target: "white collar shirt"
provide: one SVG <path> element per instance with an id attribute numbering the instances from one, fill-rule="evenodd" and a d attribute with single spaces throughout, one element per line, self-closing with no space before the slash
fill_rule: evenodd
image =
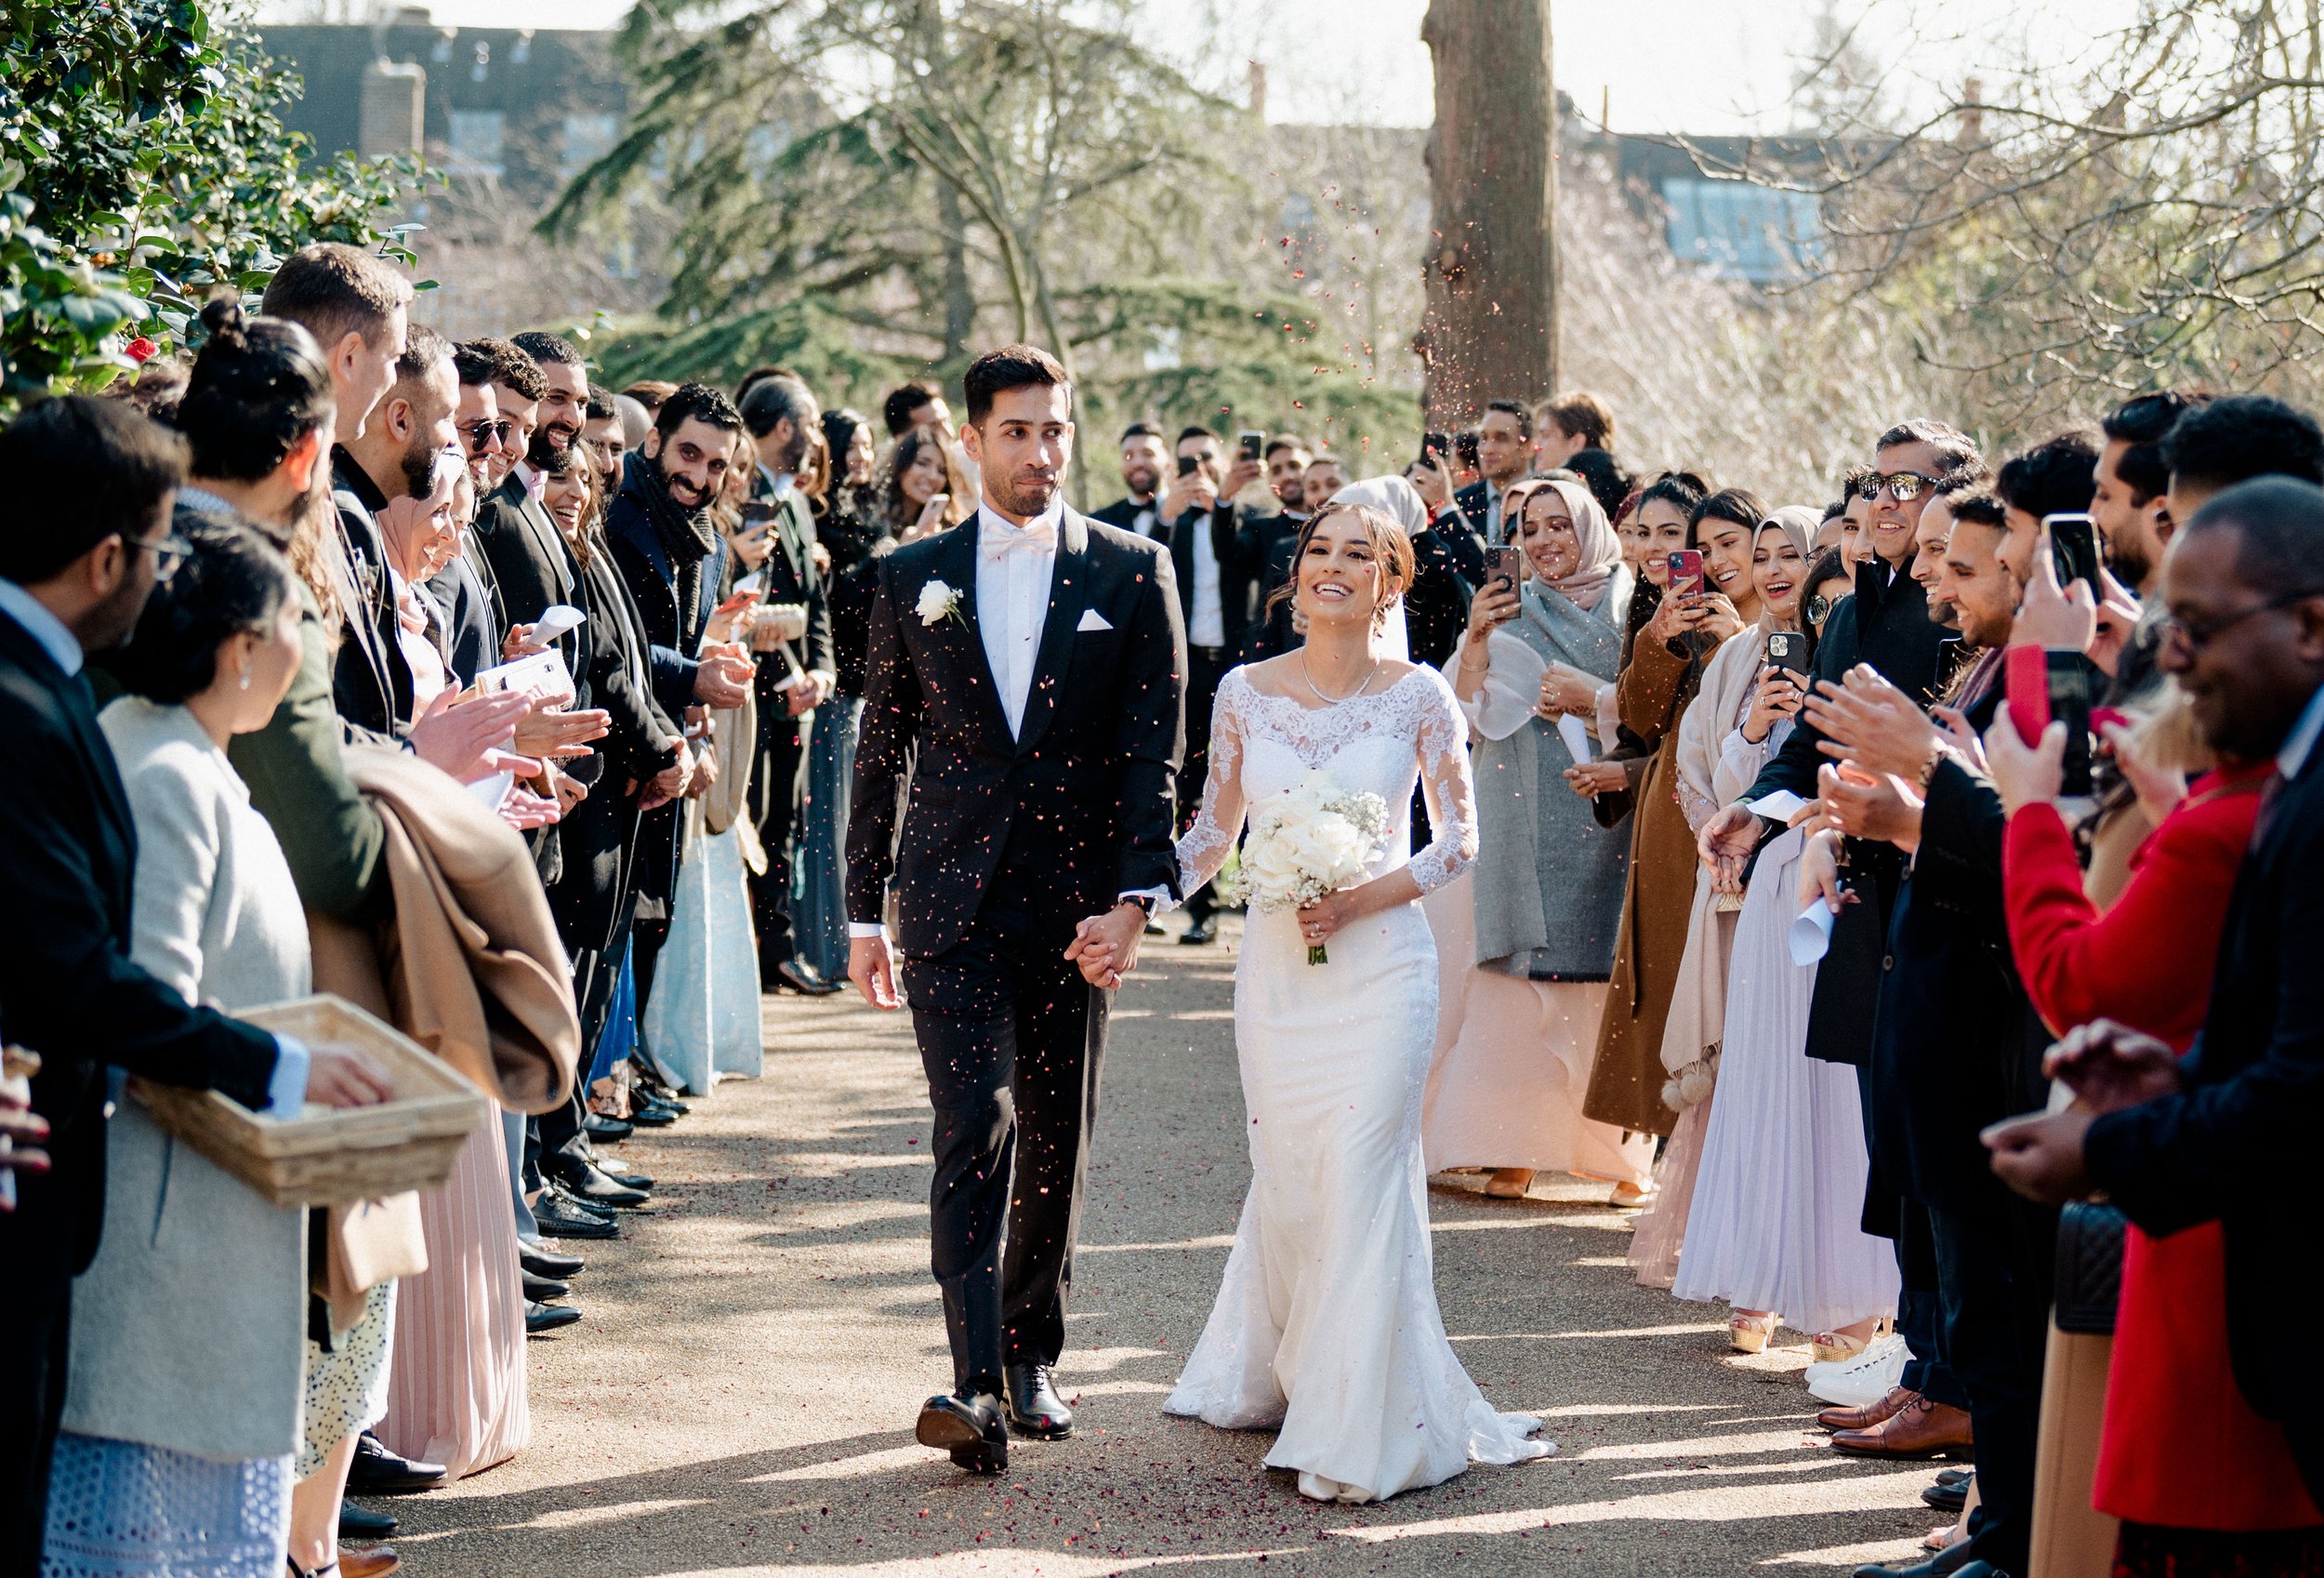
<path id="1" fill-rule="evenodd" d="M 0 615 L 9 617 L 28 633 L 67 677 L 78 675 L 84 664 L 84 651 L 71 630 L 20 584 L 0 577 Z"/>
<path id="2" fill-rule="evenodd" d="M 979 505 L 975 593 L 978 627 L 995 685 L 1013 739 L 1021 733 L 1045 624 L 1063 512 L 1063 501 L 1053 501 L 1049 509 L 1020 527 L 984 505 Z"/>
<path id="3" fill-rule="evenodd" d="M 1195 509 L 1181 516 L 1176 530 L 1193 533 L 1192 550 L 1193 582 L 1186 636 L 1190 646 L 1218 648 L 1226 644 L 1222 609 L 1221 570 L 1212 536 L 1212 512 Z"/>

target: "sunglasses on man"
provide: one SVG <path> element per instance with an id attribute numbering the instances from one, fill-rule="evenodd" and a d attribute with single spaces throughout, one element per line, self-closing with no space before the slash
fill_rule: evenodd
<path id="1" fill-rule="evenodd" d="M 1938 480 L 1911 471 L 1886 474 L 1873 473 L 1861 478 L 1856 484 L 1856 495 L 1868 501 L 1876 501 L 1884 489 L 1896 503 L 1908 503 L 1936 485 Z"/>
<path id="2" fill-rule="evenodd" d="M 505 450 L 512 446 L 516 426 L 510 419 L 480 419 L 458 429 L 469 453 L 473 455 L 483 453 L 495 441 Z"/>

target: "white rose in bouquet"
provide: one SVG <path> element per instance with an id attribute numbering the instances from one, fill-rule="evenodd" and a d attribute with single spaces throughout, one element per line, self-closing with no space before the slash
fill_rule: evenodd
<path id="1" fill-rule="evenodd" d="M 1241 883 L 1248 904 L 1262 912 L 1301 908 L 1364 880 L 1368 863 L 1380 854 L 1389 829 L 1388 807 L 1378 794 L 1343 791 L 1323 772 L 1310 772 L 1298 786 L 1263 798 L 1251 808 L 1248 832 L 1241 855 Z M 1310 965 L 1327 962 L 1327 948 L 1319 943 L 1307 950 Z"/>

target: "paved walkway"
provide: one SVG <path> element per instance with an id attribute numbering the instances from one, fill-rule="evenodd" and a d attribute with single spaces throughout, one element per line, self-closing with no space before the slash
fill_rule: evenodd
<path id="1" fill-rule="evenodd" d="M 1158 1407 L 1208 1313 L 1248 1175 L 1232 1032 L 1230 949 L 1161 947 L 1120 994 L 1062 1386 L 1078 1408 L 1080 1434 L 1065 1444 L 1018 1444 L 1006 1479 L 971 1481 L 909 1440 L 917 1403 L 949 1376 L 925 1238 L 929 1119 L 906 1022 L 836 1000 L 770 1000 L 764 1078 L 728 1084 L 675 1130 L 623 1147 L 622 1160 L 660 1179 L 656 1200 L 616 1244 L 592 1246 L 575 1293 L 588 1319 L 529 1348 L 534 1442 L 516 1461 L 447 1491 L 392 1504 L 406 1524 L 398 1545 L 410 1573 L 588 1578 L 721 1574 L 1078 1577 L 1166 1568 L 1324 1573 L 1631 1574 L 1821 1573 L 1901 1554 L 1935 1519 L 1916 1500 L 1932 1469 L 1837 1461 L 1794 1377 L 1804 1346 L 1740 1360 L 1726 1350 L 1723 1306 L 1688 1306 L 1633 1286 L 1622 1266 L 1630 1218 L 1603 1205 L 1604 1187 L 1547 1179 L 1525 1202 L 1489 1201 L 1459 1188 L 1433 1190 L 1438 1284 L 1446 1324 L 1475 1378 L 1499 1408 L 1548 1414 L 1561 1452 L 1542 1464 L 1485 1469 L 1375 1507 L 1319 1507 L 1260 1464 L 1268 1439 L 1160 1416 Z"/>

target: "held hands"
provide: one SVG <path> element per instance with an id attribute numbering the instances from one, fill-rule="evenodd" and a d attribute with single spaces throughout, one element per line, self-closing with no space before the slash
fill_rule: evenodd
<path id="1" fill-rule="evenodd" d="M 1536 710 L 1537 716 L 1551 722 L 1563 715 L 1592 716 L 1596 710 L 1598 682 L 1567 665 L 1553 662 L 1542 675 Z"/>
<path id="2" fill-rule="evenodd" d="M 851 938 L 848 977 L 869 1006 L 884 1011 L 896 1011 L 904 1005 L 895 986 L 893 952 L 885 932 L 877 936 L 855 936 Z"/>
<path id="3" fill-rule="evenodd" d="M 1135 970 L 1147 916 L 1143 907 L 1133 901 L 1124 901 L 1104 915 L 1087 918 L 1077 924 L 1075 937 L 1063 957 L 1078 966 L 1088 983 L 1102 989 L 1117 988 L 1124 975 Z"/>
<path id="4" fill-rule="evenodd" d="M 638 808 L 641 812 L 650 812 L 675 800 L 684 793 L 694 771 L 693 754 L 682 738 L 679 743 L 677 760 L 645 785 L 640 795 Z"/>

